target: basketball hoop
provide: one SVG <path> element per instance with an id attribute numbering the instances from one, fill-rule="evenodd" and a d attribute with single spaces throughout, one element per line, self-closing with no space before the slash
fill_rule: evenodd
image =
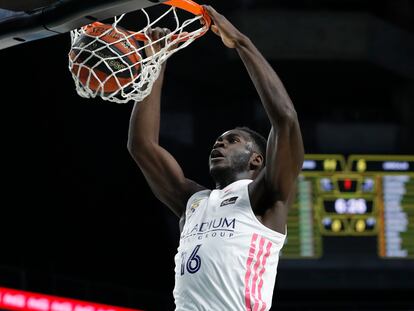
<path id="1" fill-rule="evenodd" d="M 82 97 L 91 98 L 98 96 L 105 100 L 118 103 L 125 103 L 131 100 L 141 101 L 150 94 L 153 84 L 159 76 L 163 63 L 174 53 L 186 47 L 209 30 L 211 20 L 203 7 L 189 0 L 172 0 L 162 3 L 170 7 L 163 14 L 152 20 L 145 9 L 140 9 L 147 19 L 147 25 L 138 31 L 125 30 L 120 24 L 125 14 L 114 18 L 114 22 L 110 25 L 96 22 L 71 31 L 71 49 L 69 53 L 69 68 L 75 83 L 77 93 Z M 157 27 L 163 27 L 162 22 L 168 15 L 172 15 L 175 22 L 175 29 L 171 29 L 170 33 L 154 41 L 148 36 L 148 30 Z M 180 22 L 178 9 L 191 13 L 191 17 Z M 163 46 L 157 53 L 152 46 L 162 41 Z M 152 49 L 154 55 L 146 56 L 144 52 L 146 48 Z"/>

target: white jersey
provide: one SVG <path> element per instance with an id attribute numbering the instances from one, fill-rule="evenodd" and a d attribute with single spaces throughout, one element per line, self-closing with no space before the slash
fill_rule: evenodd
<path id="1" fill-rule="evenodd" d="M 286 236 L 270 229 L 261 224 L 254 214 L 250 204 L 248 185 L 252 180 L 239 180 L 220 190 L 205 190 L 198 192 L 191 196 L 187 204 L 185 225 L 181 234 L 178 252 L 175 257 L 175 282 L 174 295 L 176 307 L 176 311 L 243 311 L 261 311 L 270 310 L 280 251 L 284 243 Z"/>

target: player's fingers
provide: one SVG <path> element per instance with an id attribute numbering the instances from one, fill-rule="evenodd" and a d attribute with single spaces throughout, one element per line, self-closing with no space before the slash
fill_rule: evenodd
<path id="1" fill-rule="evenodd" d="M 203 5 L 203 6 L 208 13 L 215 16 L 219 13 L 210 5 Z"/>
<path id="2" fill-rule="evenodd" d="M 164 36 L 163 44 L 164 46 L 171 41 L 171 35 L 170 37 L 171 30 L 168 28 L 163 28 L 163 38 Z"/>
<path id="3" fill-rule="evenodd" d="M 159 39 L 162 35 L 163 31 L 164 30 L 159 27 L 157 27 L 154 29 L 153 36 L 153 40 L 155 41 Z"/>
<path id="4" fill-rule="evenodd" d="M 219 22 L 221 15 L 212 7 L 208 5 L 205 5 L 203 6 L 215 24 L 217 24 L 217 22 Z"/>
<path id="5" fill-rule="evenodd" d="M 154 37 L 154 41 L 158 41 L 153 45 L 158 49 L 162 49 L 161 48 L 165 47 L 165 46 L 167 42 L 167 33 L 168 29 L 167 28 L 163 28 L 157 27 L 156 30 L 156 36 Z"/>
<path id="6" fill-rule="evenodd" d="M 144 32 L 145 35 L 147 39 L 143 42 L 146 44 L 148 43 L 152 36 L 152 30 L 151 28 L 147 28 Z"/>
<path id="7" fill-rule="evenodd" d="M 154 41 L 158 40 L 159 36 L 160 28 L 158 27 L 156 28 L 150 28 L 146 29 L 145 33 L 148 39 L 144 42 L 147 43 L 150 41 Z"/>
<path id="8" fill-rule="evenodd" d="M 218 27 L 216 25 L 212 25 L 211 28 L 211 29 L 213 32 L 214 33 L 219 36 L 220 36 L 220 33 Z"/>

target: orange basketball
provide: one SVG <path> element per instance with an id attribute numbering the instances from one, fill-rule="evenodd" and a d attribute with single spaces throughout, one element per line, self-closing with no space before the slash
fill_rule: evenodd
<path id="1" fill-rule="evenodd" d="M 132 52 L 140 46 L 137 41 L 132 37 L 128 31 L 118 26 L 115 29 L 110 25 L 99 23 L 94 23 L 84 28 L 86 34 L 82 34 L 73 44 L 69 56 L 73 64 L 71 68 L 72 73 L 75 74 L 80 82 L 84 87 L 93 91 L 100 91 L 101 86 L 105 94 L 116 92 L 125 85 L 132 81 L 138 76 L 140 68 L 139 61 L 141 56 L 136 52 Z"/>

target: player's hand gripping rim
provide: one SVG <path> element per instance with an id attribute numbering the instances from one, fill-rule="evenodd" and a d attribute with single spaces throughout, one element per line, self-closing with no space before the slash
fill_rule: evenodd
<path id="1" fill-rule="evenodd" d="M 220 36 L 224 44 L 229 48 L 236 48 L 241 40 L 244 36 L 239 30 L 222 15 L 217 12 L 214 8 L 208 5 L 202 5 L 207 12 L 211 18 L 214 24 L 211 25 L 211 29 L 216 35 Z"/>

